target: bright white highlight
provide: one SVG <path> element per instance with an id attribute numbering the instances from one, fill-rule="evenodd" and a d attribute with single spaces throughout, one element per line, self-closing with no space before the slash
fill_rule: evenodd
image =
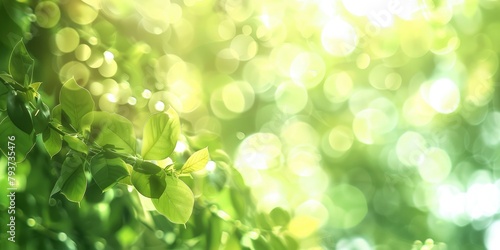
<path id="1" fill-rule="evenodd" d="M 436 111 L 443 114 L 449 114 L 453 112 L 458 108 L 460 101 L 460 93 L 458 88 L 454 82 L 449 79 L 439 79 L 431 84 L 429 90 L 427 102 Z"/>
<path id="2" fill-rule="evenodd" d="M 205 167 L 205 169 L 209 172 L 213 172 L 216 168 L 216 163 L 213 161 L 208 161 L 208 162 Z"/>
<path id="3" fill-rule="evenodd" d="M 478 219 L 495 215 L 499 211 L 500 207 L 500 192 L 494 184 L 489 183 L 485 184 L 482 183 L 478 183 L 471 186 L 468 190 L 466 194 L 467 203 L 466 208 L 467 214 L 473 219 Z"/>
<path id="4" fill-rule="evenodd" d="M 321 35 L 321 41 L 324 48 L 331 55 L 340 57 L 348 55 L 354 51 L 357 45 L 358 41 L 358 37 L 354 29 L 350 24 L 339 18 L 336 18 L 327 23 L 324 28 Z"/>
<path id="5" fill-rule="evenodd" d="M 485 237 L 485 244 L 488 250 L 493 250 L 500 249 L 500 237 L 498 237 L 500 234 L 500 220 L 498 220 L 493 223 L 490 226 L 486 232 Z"/>
<path id="6" fill-rule="evenodd" d="M 105 51 L 104 54 L 104 58 L 108 63 L 112 61 L 113 61 L 114 57 L 114 54 L 113 53 L 109 51 Z"/>

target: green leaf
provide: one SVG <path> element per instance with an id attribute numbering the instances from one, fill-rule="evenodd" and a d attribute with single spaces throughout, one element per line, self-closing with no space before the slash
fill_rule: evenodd
<path id="1" fill-rule="evenodd" d="M 69 154 L 64 161 L 61 170 L 61 174 L 54 187 L 51 193 L 51 196 L 60 191 L 67 199 L 73 202 L 79 202 L 82 200 L 86 190 L 87 184 L 84 169 L 84 161 L 81 157 L 76 154 Z"/>
<path id="2" fill-rule="evenodd" d="M 62 140 L 61 135 L 51 128 L 47 128 L 43 133 L 42 136 L 45 148 L 51 157 L 52 157 L 58 153 L 61 149 L 62 145 Z"/>
<path id="3" fill-rule="evenodd" d="M 258 227 L 267 230 L 272 230 L 272 228 L 268 214 L 264 213 L 259 213 L 254 216 L 254 220 L 255 220 Z"/>
<path id="4" fill-rule="evenodd" d="M 143 142 L 141 154 L 144 159 L 149 160 L 162 160 L 169 156 L 173 151 L 180 133 L 180 124 L 178 115 L 171 107 L 168 111 L 152 115 L 145 125 L 143 135 Z"/>
<path id="5" fill-rule="evenodd" d="M 68 143 L 68 146 L 72 149 L 81 153 L 88 154 L 88 149 L 87 145 L 78 138 L 78 137 L 70 135 L 64 135 L 63 138 L 64 141 Z"/>
<path id="6" fill-rule="evenodd" d="M 160 198 L 164 192 L 167 184 L 165 180 L 165 172 L 162 171 L 158 174 L 146 174 L 134 171 L 133 170 L 131 177 L 131 181 L 134 186 L 138 192 L 147 197 L 152 198 Z"/>
<path id="7" fill-rule="evenodd" d="M 230 192 L 231 202 L 237 214 L 241 217 L 247 216 L 246 215 L 248 208 L 247 192 L 243 193 L 239 190 L 235 188 L 230 188 Z"/>
<path id="8" fill-rule="evenodd" d="M 232 163 L 231 162 L 231 158 L 226 151 L 225 151 L 221 149 L 217 149 L 211 153 L 210 152 L 210 156 L 211 160 L 215 161 L 219 161 L 224 162 L 228 164 Z"/>
<path id="9" fill-rule="evenodd" d="M 60 92 L 60 100 L 62 112 L 68 116 L 69 120 L 71 126 L 78 131 L 81 131 L 80 122 L 83 116 L 90 112 L 94 110 L 94 102 L 91 95 L 88 91 L 77 84 L 74 78 L 72 78 L 65 82 Z"/>
<path id="10" fill-rule="evenodd" d="M 288 224 L 290 220 L 290 216 L 288 212 L 282 208 L 280 207 L 276 207 L 270 212 L 270 216 L 274 225 L 282 226 L 286 226 Z"/>
<path id="11" fill-rule="evenodd" d="M 39 88 L 42 83 L 43 82 L 35 82 L 33 83 L 32 83 L 28 86 L 30 86 L 30 90 L 31 88 L 35 93 L 37 92 Z"/>
<path id="12" fill-rule="evenodd" d="M 263 237 L 261 236 L 254 240 L 252 240 L 252 243 L 254 247 L 254 249 L 264 250 L 271 249 L 269 242 Z"/>
<path id="13" fill-rule="evenodd" d="M 127 119 L 125 117 L 107 112 L 93 112 L 86 115 L 82 120 L 82 129 L 91 131 L 91 137 L 99 146 L 113 145 L 117 152 L 120 152 L 128 154 L 135 155 L 136 151 L 136 138 L 132 123 Z M 93 119 L 88 119 L 88 116 L 93 116 Z"/>
<path id="14" fill-rule="evenodd" d="M 124 178 L 119 181 L 119 183 L 127 185 L 131 185 L 131 186 L 133 185 L 131 181 L 131 176 L 133 169 L 133 167 L 131 165 L 126 163 L 126 168 L 128 172 L 128 175 Z"/>
<path id="15" fill-rule="evenodd" d="M 297 250 L 299 249 L 299 245 L 297 241 L 292 237 L 288 235 L 284 235 L 284 241 L 286 242 L 287 250 Z"/>
<path id="16" fill-rule="evenodd" d="M 10 57 L 9 62 L 9 72 L 12 76 L 14 80 L 23 85 L 27 87 L 31 83 L 33 74 L 34 60 L 30 56 L 22 40 L 20 40 L 15 46 Z"/>
<path id="17" fill-rule="evenodd" d="M 12 77 L 10 74 L 3 72 L 1 73 L 0 74 L 0 80 L 6 83 L 13 84 L 17 83 L 16 82 Z"/>
<path id="18" fill-rule="evenodd" d="M 284 239 L 282 239 L 274 234 L 270 234 L 270 245 L 272 248 L 273 249 L 288 249 L 283 240 Z"/>
<path id="19" fill-rule="evenodd" d="M 194 197 L 192 192 L 186 184 L 180 180 L 176 178 L 171 176 L 166 176 L 166 182 L 167 186 L 164 192 L 159 199 L 151 199 L 158 212 L 162 214 L 173 223 L 181 224 L 185 224 L 189 219 L 192 213 L 193 209 L 194 201 Z"/>
<path id="20" fill-rule="evenodd" d="M 33 123 L 31 115 L 26 106 L 20 95 L 18 95 L 16 91 L 11 91 L 8 96 L 7 103 L 7 112 L 12 122 L 20 129 L 29 135 L 33 130 Z"/>
<path id="21" fill-rule="evenodd" d="M 213 171 L 208 173 L 207 180 L 210 183 L 208 184 L 216 188 L 216 190 L 221 191 L 227 183 L 228 178 L 227 175 L 223 169 L 219 167 L 218 167 Z M 217 163 L 218 165 L 222 165 L 221 163 Z"/>
<path id="22" fill-rule="evenodd" d="M 134 166 L 134 170 L 141 173 L 146 174 L 155 174 L 161 171 L 162 169 L 162 168 L 155 164 L 150 162 L 144 161 L 137 161 L 137 162 Z"/>
<path id="23" fill-rule="evenodd" d="M 32 21 L 29 19 L 32 18 L 28 13 L 28 2 L 12 1 L 0 1 L 0 23 L 2 23 L 1 35 L 0 39 L 3 43 L 9 47 L 13 44 L 15 44 L 23 37 L 26 39 L 30 38 L 30 29 Z"/>
<path id="24" fill-rule="evenodd" d="M 208 149 L 204 148 L 200 150 L 191 155 L 181 169 L 181 173 L 189 173 L 203 169 L 207 164 L 209 160 L 209 156 Z"/>
<path id="25" fill-rule="evenodd" d="M 223 249 L 228 250 L 242 250 L 240 240 L 236 232 L 234 232 L 230 234 L 229 238 L 226 243 Z M 283 249 L 287 249 L 285 248 L 280 248 Z"/>
<path id="26" fill-rule="evenodd" d="M 5 113 L 0 113 L 1 120 L 0 125 L 0 136 L 2 143 L 0 143 L 0 148 L 2 152 L 6 155 L 11 151 L 9 148 L 9 144 L 7 141 L 8 137 L 14 136 L 16 140 L 12 141 L 15 145 L 14 150 L 15 154 L 16 162 L 22 162 L 26 157 L 33 147 L 35 143 L 35 137 L 33 133 L 28 134 L 16 127 L 9 117 L 6 116 Z"/>
<path id="27" fill-rule="evenodd" d="M 52 116 L 52 119 L 60 123 L 61 123 L 62 119 L 61 118 L 61 104 L 56 105 L 54 108 L 53 108 L 51 116 Z"/>
<path id="28" fill-rule="evenodd" d="M 214 215 L 213 215 L 208 219 L 209 231 L 208 229 L 206 233 L 207 241 L 207 249 L 210 250 L 219 250 L 221 247 L 223 230 L 223 220 L 218 217 Z"/>
<path id="29" fill-rule="evenodd" d="M 36 108 L 38 108 L 34 111 L 33 118 L 33 123 L 36 135 L 37 134 L 42 132 L 47 128 L 50 118 L 50 110 L 48 106 L 40 100 L 42 98 L 38 98 L 36 102 Z"/>
<path id="30" fill-rule="evenodd" d="M 2 79 L 0 79 L 0 111 L 6 111 L 7 109 L 7 102 L 8 96 L 10 92 L 9 89 L 10 91 L 9 87 L 7 87 L 6 83 L 4 83 L 3 84 Z"/>
<path id="31" fill-rule="evenodd" d="M 102 154 L 98 154 L 91 159 L 90 165 L 90 169 L 93 177 L 96 183 L 101 189 L 103 192 L 111 188 L 122 179 L 129 175 L 125 162 L 119 158 L 107 158 Z"/>

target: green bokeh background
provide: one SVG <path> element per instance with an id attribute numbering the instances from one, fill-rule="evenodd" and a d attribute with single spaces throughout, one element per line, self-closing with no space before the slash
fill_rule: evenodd
<path id="1" fill-rule="evenodd" d="M 140 125 L 150 114 L 173 107 L 180 115 L 183 128 L 183 143 L 175 153 L 183 155 L 182 145 L 196 148 L 209 147 L 214 161 L 191 182 L 202 182 L 192 218 L 186 227 L 172 224 L 155 212 L 146 211 L 137 194 L 121 186 L 102 194 L 95 186 L 90 186 L 84 200 L 79 206 L 60 197 L 49 198 L 62 157 L 48 158 L 42 143 L 37 144 L 26 161 L 18 166 L 19 191 L 16 195 L 18 244 L 9 244 L 2 225 L 1 249 L 123 249 L 322 249 L 500 249 L 500 158 L 498 152 L 500 141 L 500 102 L 497 91 L 500 35 L 499 2 L 494 0 L 391 1 L 207 0 L 162 1 L 102 0 L 21 1 L 0 0 L 0 69 L 7 71 L 10 50 L 22 38 L 35 62 L 34 80 L 43 82 L 40 92 L 50 107 L 57 105 L 61 83 L 72 77 L 90 91 L 99 109 L 124 115 L 136 125 L 136 134 L 140 139 Z M 6 157 L 0 158 L 0 196 L 1 224 L 6 225 Z M 292 218 L 282 226 L 280 219 L 276 207 L 281 207 Z"/>

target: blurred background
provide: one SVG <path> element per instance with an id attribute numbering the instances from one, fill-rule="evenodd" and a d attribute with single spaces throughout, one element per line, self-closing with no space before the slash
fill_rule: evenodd
<path id="1" fill-rule="evenodd" d="M 193 215 L 186 227 L 172 224 L 155 212 L 133 191 L 124 186 L 102 193 L 92 184 L 80 206 L 57 196 L 49 198 L 62 157 L 49 158 L 41 144 L 37 144 L 26 161 L 18 166 L 17 220 L 18 244 L 7 244 L 2 232 L 2 249 L 333 249 L 345 250 L 386 249 L 500 249 L 500 99 L 496 93 L 500 45 L 500 2 L 495 0 L 179 0 L 17 0 L 0 0 L 0 68 L 6 72 L 11 49 L 22 38 L 35 62 L 34 80 L 44 82 L 40 89 L 45 101 L 57 105 L 61 83 L 72 77 L 91 92 L 99 109 L 123 115 L 138 125 L 152 113 L 173 107 L 181 117 L 183 136 L 175 152 L 181 157 L 187 150 L 209 146 L 213 160 L 190 183 L 198 200 Z M 6 176 L 0 176 L 0 197 L 7 197 Z M 1 198 L 2 225 L 6 224 L 7 199 Z M 6 158 L 1 157 L 0 171 L 5 174 Z M 137 126 L 136 133 L 140 138 L 142 129 Z"/>

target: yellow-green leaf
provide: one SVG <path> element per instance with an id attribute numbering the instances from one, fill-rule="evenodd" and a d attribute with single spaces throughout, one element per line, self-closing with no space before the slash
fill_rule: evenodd
<path id="1" fill-rule="evenodd" d="M 94 102 L 91 95 L 88 90 L 83 88 L 77 84 L 74 78 L 72 78 L 65 82 L 60 92 L 60 100 L 62 112 L 68 116 L 69 120 L 71 126 L 78 131 L 81 131 L 80 125 L 80 121 L 84 115 L 94 110 Z"/>
<path id="2" fill-rule="evenodd" d="M 203 148 L 190 156 L 181 169 L 181 173 L 189 173 L 203 169 L 205 167 L 209 160 L 209 155 L 208 150 L 207 148 Z"/>
<path id="3" fill-rule="evenodd" d="M 135 155 L 136 151 L 136 138 L 132 123 L 125 117 L 107 112 L 98 111 L 87 114 L 82 120 L 81 128 L 84 130 L 90 130 L 91 137 L 99 146 L 113 145 L 117 152 Z M 90 120 L 88 117 L 92 116 Z"/>
<path id="4" fill-rule="evenodd" d="M 143 144 L 141 154 L 144 159 L 149 160 L 162 160 L 169 156 L 173 151 L 180 133 L 180 124 L 178 114 L 171 108 L 166 112 L 158 113 L 151 116 L 144 127 L 143 138 Z"/>
<path id="5" fill-rule="evenodd" d="M 190 189 L 184 182 L 177 178 L 171 176 L 167 176 L 165 180 L 167 185 L 165 190 L 159 199 L 151 199 L 158 212 L 164 215 L 169 220 L 174 223 L 181 224 L 185 224 L 189 219 L 193 211 L 194 199 L 193 193 Z"/>

